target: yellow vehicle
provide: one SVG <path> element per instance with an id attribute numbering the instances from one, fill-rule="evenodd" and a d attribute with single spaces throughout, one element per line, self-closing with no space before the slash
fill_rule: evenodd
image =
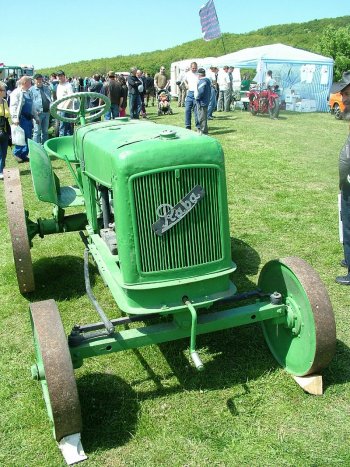
<path id="1" fill-rule="evenodd" d="M 330 112 L 334 115 L 336 119 L 342 119 L 342 114 L 344 110 L 344 105 L 342 101 L 342 97 L 340 92 L 336 92 L 338 93 L 331 93 L 329 99 L 329 104 Z"/>

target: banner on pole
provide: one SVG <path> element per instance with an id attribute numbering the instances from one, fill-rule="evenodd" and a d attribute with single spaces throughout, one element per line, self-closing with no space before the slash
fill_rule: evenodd
<path id="1" fill-rule="evenodd" d="M 210 0 L 204 4 L 199 11 L 200 20 L 202 29 L 203 39 L 207 41 L 220 37 L 221 35 L 220 27 L 215 7 L 213 0 Z"/>

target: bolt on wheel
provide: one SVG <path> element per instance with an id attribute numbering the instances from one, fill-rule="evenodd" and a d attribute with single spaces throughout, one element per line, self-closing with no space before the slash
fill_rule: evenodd
<path id="1" fill-rule="evenodd" d="M 267 344 L 275 358 L 289 373 L 298 376 L 303 376 L 318 372 L 327 366 L 335 353 L 336 339 L 336 332 L 334 316 L 328 294 L 319 276 L 309 264 L 297 257 L 289 257 L 283 259 L 270 261 L 262 269 L 258 283 L 259 287 L 265 292 L 271 293 L 277 290 L 282 296 L 282 301 L 287 307 L 285 315 L 277 320 L 267 320 L 262 323 L 263 331 Z"/>

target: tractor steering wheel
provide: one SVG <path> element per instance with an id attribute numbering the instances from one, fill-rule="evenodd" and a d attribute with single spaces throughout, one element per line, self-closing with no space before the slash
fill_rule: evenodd
<path id="1" fill-rule="evenodd" d="M 74 123 L 80 122 L 82 124 L 88 123 L 93 121 L 101 116 L 109 110 L 111 105 L 110 99 L 106 96 L 95 92 L 79 92 L 64 97 L 54 102 L 51 106 L 50 111 L 52 116 L 58 120 L 65 122 Z M 87 97 L 103 100 L 103 104 L 96 107 L 87 108 Z M 78 109 L 73 108 L 69 109 L 59 108 L 60 104 L 69 100 L 73 101 L 73 107 L 77 102 L 79 105 Z M 60 115 L 60 112 L 65 112 L 70 114 L 73 116 L 64 116 Z"/>

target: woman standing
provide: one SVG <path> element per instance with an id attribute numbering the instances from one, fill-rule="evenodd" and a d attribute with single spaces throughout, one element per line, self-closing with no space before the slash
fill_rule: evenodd
<path id="1" fill-rule="evenodd" d="M 9 129 L 9 125 L 12 123 L 8 106 L 6 98 L 6 84 L 0 81 L 0 180 L 3 180 L 4 176 L 3 177 L 3 172 L 9 141 L 8 133 Z"/>
<path id="2" fill-rule="evenodd" d="M 10 111 L 13 124 L 18 125 L 24 130 L 25 136 L 25 146 L 15 145 L 14 147 L 13 154 L 16 160 L 20 163 L 29 161 L 28 155 L 29 151 L 27 140 L 32 138 L 33 126 L 33 118 L 39 123 L 39 119 L 36 111 L 33 107 L 33 98 L 30 90 L 31 84 L 31 78 L 27 76 L 23 76 L 19 79 L 18 86 L 10 95 Z"/>

